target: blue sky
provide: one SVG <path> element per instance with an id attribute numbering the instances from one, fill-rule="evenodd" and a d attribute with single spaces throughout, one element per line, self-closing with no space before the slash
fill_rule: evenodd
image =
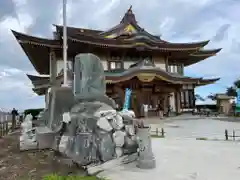
<path id="1" fill-rule="evenodd" d="M 189 76 L 211 78 L 219 77 L 222 79 L 215 84 L 198 88 L 197 93 L 206 97 L 209 93 L 224 92 L 227 86 L 231 85 L 234 80 L 240 77 L 239 67 L 240 43 L 240 25 L 239 21 L 240 13 L 240 1 L 236 0 L 203 0 L 199 1 L 189 0 L 173 0 L 169 1 L 163 0 L 150 0 L 146 1 L 138 0 L 68 0 L 68 24 L 72 26 L 96 29 L 107 29 L 117 24 L 130 5 L 133 5 L 133 10 L 140 25 L 153 34 L 161 35 L 162 39 L 172 42 L 190 42 L 208 40 L 212 40 L 205 48 L 223 48 L 223 50 L 216 56 L 186 68 L 184 73 Z M 0 108 L 8 109 L 15 107 L 19 109 L 44 107 L 44 99 L 35 95 L 31 90 L 32 86 L 25 73 L 37 74 L 29 61 L 11 33 L 10 29 L 42 37 L 52 37 L 53 24 L 61 24 L 62 7 L 61 0 L 0 0 L 0 83 Z"/>

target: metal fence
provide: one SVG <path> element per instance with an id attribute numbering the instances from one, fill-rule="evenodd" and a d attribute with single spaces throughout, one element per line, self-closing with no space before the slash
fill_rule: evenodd
<path id="1" fill-rule="evenodd" d="M 238 131 L 238 136 L 236 133 L 237 130 L 233 130 L 231 134 L 231 131 L 229 134 L 229 132 L 226 128 L 225 133 L 225 140 L 229 140 L 231 137 L 234 142 L 236 139 L 236 138 L 240 138 L 240 131 Z"/>

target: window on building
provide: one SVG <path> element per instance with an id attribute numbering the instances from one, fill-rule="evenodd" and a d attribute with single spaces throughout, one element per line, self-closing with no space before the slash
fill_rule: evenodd
<path id="1" fill-rule="evenodd" d="M 168 70 L 170 73 L 174 73 L 183 74 L 183 68 L 181 64 L 172 64 L 168 66 Z"/>
<path id="2" fill-rule="evenodd" d="M 122 62 L 114 61 L 110 61 L 109 64 L 109 69 L 111 70 L 118 69 L 122 69 L 123 65 L 123 63 Z"/>

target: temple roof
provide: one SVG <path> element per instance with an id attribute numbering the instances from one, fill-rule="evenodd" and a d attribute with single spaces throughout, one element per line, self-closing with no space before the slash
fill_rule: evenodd
<path id="1" fill-rule="evenodd" d="M 196 86 L 200 86 L 210 84 L 215 82 L 219 80 L 219 78 L 212 79 L 194 78 L 171 73 L 165 71 L 156 66 L 149 60 L 145 59 L 145 60 L 139 62 L 134 65 L 130 68 L 122 71 L 105 71 L 105 75 L 106 83 L 114 84 L 126 81 L 136 77 L 141 81 L 152 82 L 150 81 L 157 80 L 162 80 L 172 84 L 193 84 Z M 41 87 L 42 88 L 50 87 L 49 81 L 49 77 L 45 77 L 32 75 L 27 75 L 30 80 L 31 80 L 33 85 L 34 85 L 34 90 L 35 92 L 40 91 Z M 63 82 L 63 75 L 61 72 L 57 77 L 57 81 Z M 73 77 L 72 74 L 71 77 Z"/>
<path id="2" fill-rule="evenodd" d="M 212 79 L 194 78 L 185 76 L 178 74 L 166 72 L 166 71 L 154 65 L 151 60 L 145 59 L 145 60 L 137 62 L 137 63 L 133 65 L 128 69 L 124 71 L 118 72 L 105 71 L 106 79 L 108 83 L 116 83 L 124 81 L 131 79 L 135 77 L 143 77 L 143 79 L 145 75 L 146 78 L 151 77 L 155 79 L 162 80 L 170 83 L 177 84 L 195 84 L 196 86 L 200 85 L 204 85 L 213 83 L 218 80 L 220 79 L 218 78 Z"/>
<path id="3" fill-rule="evenodd" d="M 141 27 L 140 27 L 132 10 L 132 5 L 124 15 L 119 24 L 105 31 L 82 28 L 71 27 L 67 27 L 68 49 L 68 56 L 83 52 L 87 52 L 89 48 L 100 50 L 108 50 L 108 49 L 128 51 L 136 51 L 136 53 L 140 51 L 145 51 L 149 53 L 164 53 L 169 55 L 169 61 L 178 61 L 185 66 L 191 65 L 216 54 L 222 49 L 208 50 L 203 50 L 203 47 L 207 45 L 210 42 L 208 40 L 204 41 L 188 43 L 174 43 L 163 40 L 159 37 L 151 34 Z M 54 25 L 56 28 L 55 37 L 52 39 L 47 39 L 36 37 L 13 31 L 12 32 L 37 71 L 41 74 L 49 74 L 49 55 L 50 49 L 56 52 L 59 59 L 62 57 L 62 43 L 63 26 L 59 25 Z M 74 51 L 81 51 L 82 52 L 76 52 Z"/>
<path id="4" fill-rule="evenodd" d="M 150 39 L 144 38 L 132 40 L 133 39 L 123 39 L 111 38 L 107 38 L 96 36 L 81 34 L 77 34 L 69 36 L 68 35 L 68 39 L 74 41 L 72 42 L 77 42 L 99 46 L 111 47 L 120 48 L 131 48 L 142 47 L 146 49 L 147 50 L 153 50 L 170 52 L 177 51 L 187 51 L 191 53 L 192 52 L 193 53 L 197 51 L 201 48 L 208 44 L 209 41 L 205 41 L 192 43 L 163 43 L 158 41 L 154 41 Z"/>
<path id="5" fill-rule="evenodd" d="M 207 45 L 209 41 L 208 40 L 200 42 L 188 43 L 174 43 L 168 42 L 163 40 L 159 37 L 151 34 L 141 27 L 138 24 L 136 20 L 135 15 L 132 10 L 132 5 L 127 11 L 122 19 L 119 24 L 105 31 L 94 30 L 79 28 L 68 27 L 68 38 L 76 42 L 78 42 L 95 45 L 108 47 L 127 48 L 133 48 L 141 46 L 145 48 L 150 50 L 177 51 L 186 51 L 195 52 L 201 48 Z M 56 25 L 56 32 L 60 32 L 60 37 L 62 37 L 63 27 Z"/>

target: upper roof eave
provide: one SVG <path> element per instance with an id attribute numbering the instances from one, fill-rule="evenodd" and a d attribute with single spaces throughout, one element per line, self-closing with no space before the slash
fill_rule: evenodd
<path id="1" fill-rule="evenodd" d="M 59 40 L 49 39 L 33 36 L 22 33 L 12 30 L 11 30 L 13 34 L 19 43 L 24 43 L 22 44 L 26 43 L 30 44 L 39 45 L 43 46 L 50 47 L 60 48 L 61 46 L 61 45 Z"/>
<path id="2" fill-rule="evenodd" d="M 187 51 L 191 50 L 195 52 L 196 51 L 207 44 L 210 41 L 205 41 L 193 43 L 184 44 L 182 43 L 155 43 L 153 46 L 153 43 L 148 41 L 130 41 L 115 39 L 108 39 L 97 36 L 95 37 L 90 35 L 76 34 L 74 35 L 68 36 L 68 40 L 69 39 L 75 42 L 81 42 L 90 44 L 112 46 L 116 47 L 120 47 L 122 46 L 127 48 L 127 47 L 131 48 L 137 46 L 149 46 L 150 49 L 166 49 L 176 51 Z"/>
<path id="3" fill-rule="evenodd" d="M 208 49 L 200 50 L 190 55 L 191 56 L 208 56 L 209 57 L 215 55 L 221 51 L 222 49 L 223 48 L 219 48 L 217 49 Z"/>
<path id="4" fill-rule="evenodd" d="M 221 48 L 217 49 L 207 50 L 203 50 L 197 51 L 192 54 L 190 54 L 183 58 L 178 59 L 182 61 L 180 62 L 183 63 L 185 67 L 190 65 L 195 64 L 201 61 L 210 57 L 215 56 L 221 51 Z M 172 59 L 175 60 L 175 59 L 176 58 Z"/>

